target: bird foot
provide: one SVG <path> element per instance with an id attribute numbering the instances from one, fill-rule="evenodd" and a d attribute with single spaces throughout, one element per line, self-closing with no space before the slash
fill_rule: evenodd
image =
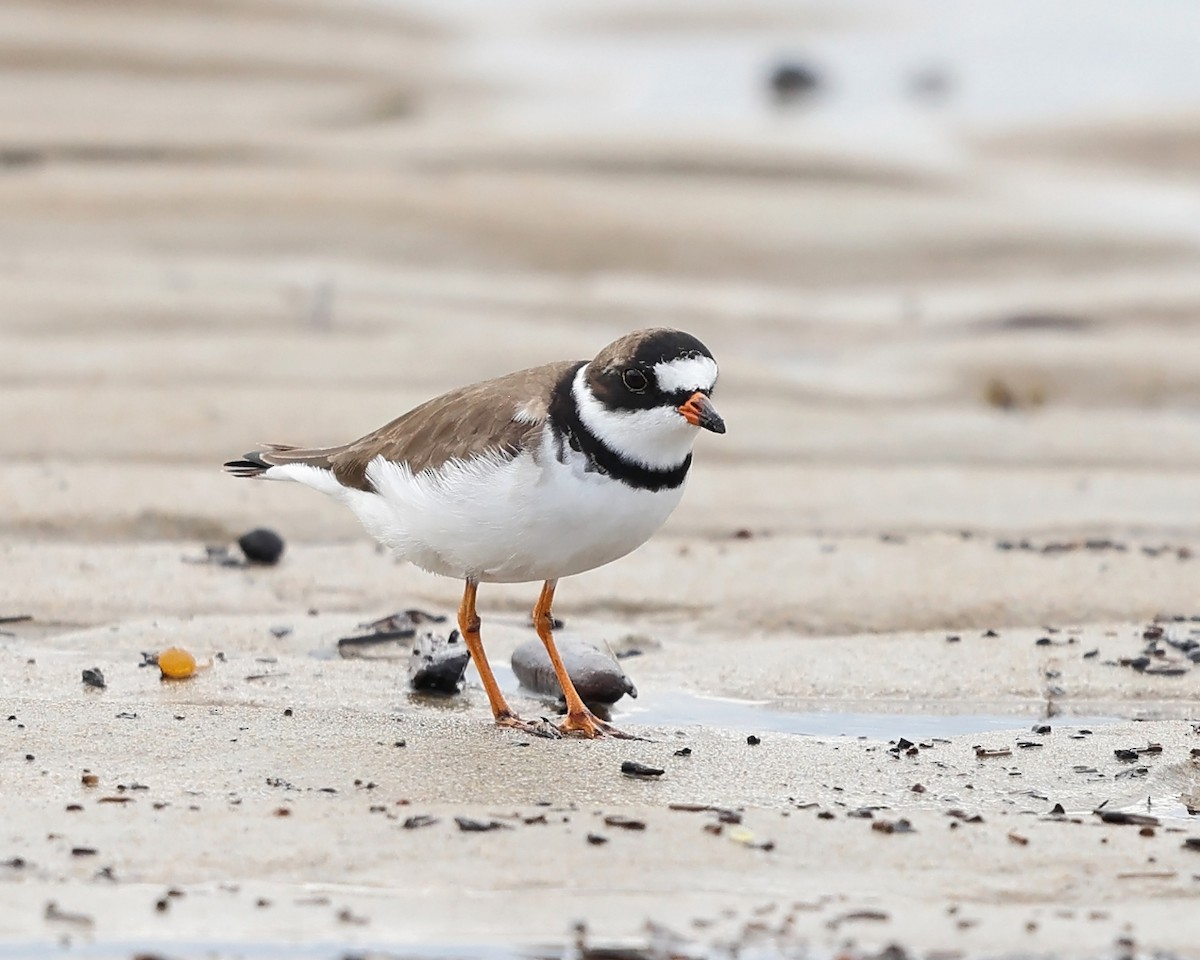
<path id="1" fill-rule="evenodd" d="M 563 735 L 555 725 L 544 719 L 536 721 L 526 721 L 514 714 L 509 713 L 496 717 L 495 722 L 497 726 L 514 729 L 540 737 L 556 739 L 561 738 Z"/>
<path id="2" fill-rule="evenodd" d="M 575 713 L 569 713 L 565 719 L 557 728 L 561 735 L 593 739 L 604 737 L 611 737 L 617 739 L 640 740 L 643 739 L 623 731 L 598 717 L 590 711 L 586 711 Z"/>

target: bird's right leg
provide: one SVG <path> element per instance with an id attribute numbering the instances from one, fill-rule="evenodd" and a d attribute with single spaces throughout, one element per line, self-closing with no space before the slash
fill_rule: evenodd
<path id="1" fill-rule="evenodd" d="M 521 719 L 509 706 L 500 689 L 486 657 L 480 636 L 481 622 L 476 610 L 477 580 L 467 579 L 463 597 L 458 612 L 459 629 L 482 681 L 497 725 L 516 728 L 530 732 L 540 732 L 535 725 Z"/>

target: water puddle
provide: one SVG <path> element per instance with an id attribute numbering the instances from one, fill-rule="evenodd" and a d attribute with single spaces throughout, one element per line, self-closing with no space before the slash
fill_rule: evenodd
<path id="1" fill-rule="evenodd" d="M 1088 729 L 1123 722 L 1117 715 L 1059 716 L 1046 721 L 1040 704 L 1031 704 L 1027 712 L 988 711 L 988 704 L 972 704 L 978 712 L 947 712 L 947 704 L 888 702 L 889 709 L 871 710 L 865 702 L 842 703 L 837 708 L 782 704 L 774 701 L 741 699 L 648 687 L 638 699 L 623 698 L 612 708 L 612 721 L 628 727 L 685 728 L 700 726 L 749 733 L 775 733 L 822 737 L 855 737 L 886 741 L 904 737 L 913 740 L 1006 730 L 1027 731 L 1036 723 Z M 552 701 L 521 687 L 508 664 L 498 662 L 492 666 L 502 690 L 519 705 L 522 699 L 538 701 L 549 711 Z M 453 710 L 466 708 L 462 697 L 421 697 L 421 704 Z M 482 686 L 472 665 L 467 671 L 467 682 L 474 687 Z"/>
<path id="2" fill-rule="evenodd" d="M 786 710 L 768 701 L 755 701 L 706 696 L 682 691 L 656 691 L 641 701 L 623 702 L 614 710 L 614 718 L 634 724 L 661 727 L 710 726 L 730 730 L 830 737 L 857 737 L 885 741 L 903 736 L 913 740 L 1004 730 L 1027 730 L 1036 723 L 1056 723 L 1079 727 L 1093 727 L 1120 722 L 1116 717 L 1060 717 L 1048 722 L 1038 714 L 893 712 L 871 712 L 832 710 Z M 914 709 L 920 710 L 921 704 L 913 704 Z"/>

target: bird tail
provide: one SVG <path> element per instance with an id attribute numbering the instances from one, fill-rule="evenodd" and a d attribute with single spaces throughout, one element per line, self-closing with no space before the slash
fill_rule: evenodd
<path id="1" fill-rule="evenodd" d="M 344 446 L 324 448 L 300 448 L 292 445 L 274 444 L 264 444 L 263 449 L 246 453 L 242 459 L 229 461 L 224 464 L 224 471 L 234 476 L 246 478 L 264 477 L 272 467 L 292 465 L 305 465 L 332 471 L 332 457 L 344 450 Z"/>

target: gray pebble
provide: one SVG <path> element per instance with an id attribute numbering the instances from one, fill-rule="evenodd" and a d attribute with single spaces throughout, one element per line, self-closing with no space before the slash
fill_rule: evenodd
<path id="1" fill-rule="evenodd" d="M 556 645 L 569 675 L 581 698 L 588 704 L 613 704 L 627 694 L 636 699 L 636 688 L 607 646 L 579 638 L 556 639 Z M 561 690 L 546 650 L 540 639 L 535 638 L 520 644 L 513 653 L 511 663 L 514 673 L 523 686 L 537 693 L 557 697 L 561 695 Z"/>

